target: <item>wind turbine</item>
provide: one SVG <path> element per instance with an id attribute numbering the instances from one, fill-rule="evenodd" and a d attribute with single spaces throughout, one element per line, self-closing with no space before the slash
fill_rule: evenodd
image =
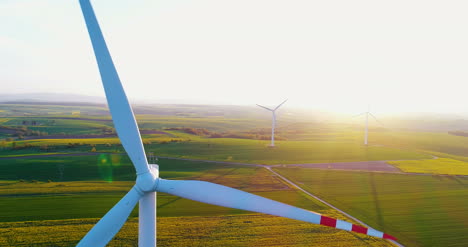
<path id="1" fill-rule="evenodd" d="M 139 247 L 151 247 L 156 246 L 156 192 L 162 192 L 197 201 L 215 205 L 263 213 L 319 224 L 387 239 L 396 239 L 389 235 L 373 229 L 369 229 L 343 221 L 327 217 L 319 214 L 221 185 L 202 181 L 178 180 L 166 180 L 159 177 L 158 165 L 148 164 L 138 127 L 134 115 L 119 78 L 95 15 L 89 0 L 79 0 L 92 44 L 99 69 L 107 100 L 111 115 L 118 135 L 124 148 L 129 156 L 136 170 L 137 178 L 134 186 L 85 236 L 77 245 L 83 247 L 96 247 L 105 246 L 118 232 L 124 224 L 135 206 L 139 201 Z"/>
<path id="2" fill-rule="evenodd" d="M 370 112 L 370 108 L 368 105 L 368 110 L 365 112 L 359 114 L 353 117 L 359 117 L 357 116 L 365 115 L 365 126 L 364 141 L 364 145 L 368 145 L 368 128 L 369 116 L 371 116 L 377 122 L 382 125 L 384 125 Z"/>
<path id="3" fill-rule="evenodd" d="M 271 109 L 267 107 L 257 104 L 257 106 L 261 107 L 267 110 L 272 112 L 272 127 L 271 142 L 270 147 L 274 147 L 274 138 L 276 123 L 276 110 L 282 106 L 287 100 L 287 99 L 284 101 L 275 108 L 273 109 Z"/>

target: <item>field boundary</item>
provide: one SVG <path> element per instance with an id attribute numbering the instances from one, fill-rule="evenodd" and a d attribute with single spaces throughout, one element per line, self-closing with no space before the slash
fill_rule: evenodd
<path id="1" fill-rule="evenodd" d="M 266 169 L 281 179 L 288 184 L 301 191 L 317 200 L 341 213 L 347 217 L 355 221 L 368 228 L 374 229 L 373 228 L 356 218 L 329 203 L 315 195 L 305 190 L 290 180 L 289 180 L 275 171 L 271 169 L 271 167 L 264 166 Z M 405 247 L 396 241 L 392 240 L 391 240 L 387 240 L 390 242 L 395 245 L 399 247 Z"/>

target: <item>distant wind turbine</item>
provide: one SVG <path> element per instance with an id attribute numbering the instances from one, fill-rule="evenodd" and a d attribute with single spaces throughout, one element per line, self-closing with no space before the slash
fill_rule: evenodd
<path id="1" fill-rule="evenodd" d="M 89 0 L 79 0 L 97 62 L 110 111 L 117 134 L 123 146 L 135 168 L 137 177 L 135 185 L 131 189 L 83 238 L 78 244 L 78 247 L 104 247 L 116 235 L 124 224 L 138 202 L 139 202 L 139 234 L 138 247 L 156 247 L 156 192 L 162 192 L 188 199 L 215 205 L 279 216 L 332 227 L 386 239 L 396 239 L 392 236 L 370 228 L 366 228 L 343 221 L 327 217 L 314 212 L 302 209 L 232 188 L 208 182 L 189 180 L 167 180 L 159 177 L 159 167 L 148 163 L 135 117 L 120 80 L 93 10 Z"/>
<path id="2" fill-rule="evenodd" d="M 365 128 L 364 141 L 364 145 L 368 145 L 368 121 L 370 115 L 376 122 L 377 122 L 382 125 L 384 125 L 370 112 L 370 108 L 369 106 L 367 111 L 354 116 L 355 117 L 362 116 L 360 115 L 365 115 Z"/>
<path id="3" fill-rule="evenodd" d="M 257 106 L 261 107 L 272 112 L 272 127 L 271 142 L 270 146 L 272 147 L 276 146 L 274 144 L 274 138 L 276 123 L 276 110 L 282 106 L 288 99 L 287 99 L 284 101 L 275 108 L 273 109 L 271 109 L 267 107 L 257 104 Z"/>

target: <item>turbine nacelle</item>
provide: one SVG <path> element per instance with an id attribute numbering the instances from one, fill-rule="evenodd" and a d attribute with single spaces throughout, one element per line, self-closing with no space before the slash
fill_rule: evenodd
<path id="1" fill-rule="evenodd" d="M 136 187 L 142 191 L 143 192 L 154 192 L 158 184 L 159 176 L 159 166 L 155 164 L 151 164 L 147 166 L 149 167 L 149 171 L 142 174 L 138 174 L 137 176 L 136 183 Z"/>

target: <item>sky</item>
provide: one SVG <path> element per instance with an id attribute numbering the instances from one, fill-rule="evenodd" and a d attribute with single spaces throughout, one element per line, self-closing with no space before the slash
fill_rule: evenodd
<path id="1" fill-rule="evenodd" d="M 273 106 L 289 98 L 284 107 L 300 107 L 348 113 L 364 112 L 369 105 L 374 112 L 423 112 L 468 113 L 468 63 L 468 1 L 420 1 L 406 0 L 380 1 L 246 0 L 196 0 L 91 0 L 122 82 L 130 99 L 154 101 L 169 100 L 182 103 L 205 103 L 251 105 L 258 104 Z M 78 0 L 0 0 L 0 77 L 1 93 L 71 93 L 95 96 L 104 96 L 96 63 L 79 5 Z"/>

